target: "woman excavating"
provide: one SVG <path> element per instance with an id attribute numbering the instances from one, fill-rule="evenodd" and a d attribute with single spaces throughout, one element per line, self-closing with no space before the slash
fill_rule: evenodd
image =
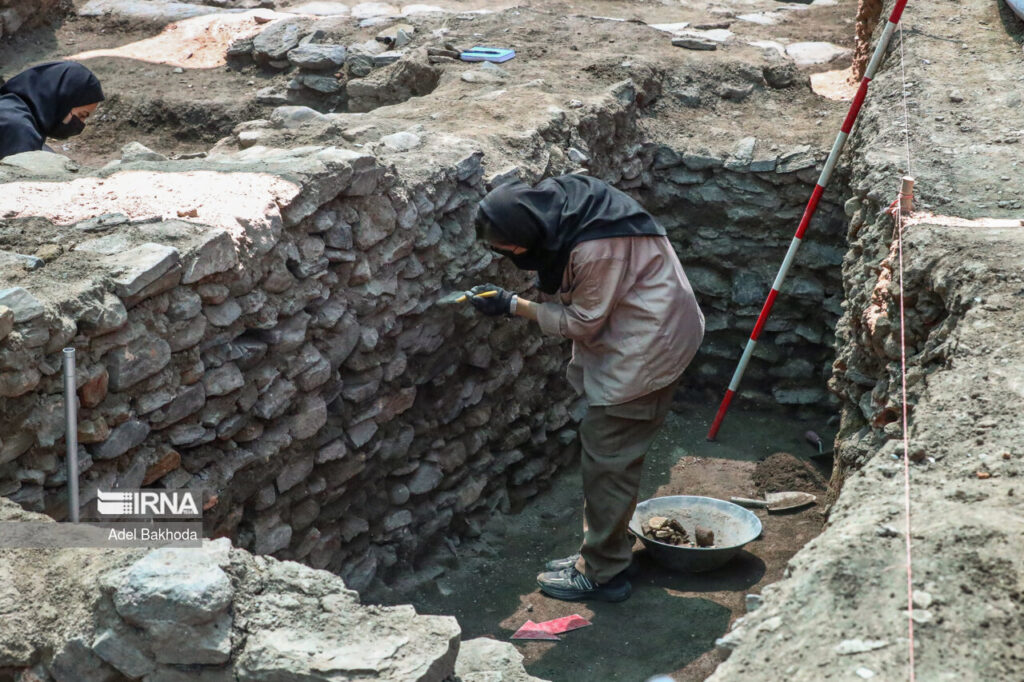
<path id="1" fill-rule="evenodd" d="M 704 320 L 679 260 L 663 228 L 631 197 L 599 180 L 579 174 L 545 179 L 533 188 L 518 181 L 495 188 L 480 202 L 476 234 L 495 252 L 509 259 L 518 269 L 537 271 L 540 291 L 556 295 L 554 302 L 536 303 L 489 284 L 475 287 L 469 293 L 497 290 L 494 296 L 468 298 L 485 315 L 518 315 L 537 322 L 543 332 L 573 340 L 573 351 L 566 375 L 575 389 L 586 396 L 589 406 L 580 426 L 584 501 L 584 537 L 579 553 L 549 562 L 537 581 L 543 593 L 564 600 L 598 599 L 615 602 L 628 598 L 631 588 L 626 572 L 632 562 L 632 543 L 626 528 L 635 508 L 644 457 L 667 414 L 677 382 L 696 353 L 704 334 Z"/>
<path id="2" fill-rule="evenodd" d="M 23 71 L 0 86 L 0 158 L 23 152 L 44 150 L 51 151 L 45 144 L 47 138 L 65 139 L 81 133 L 87 121 L 104 97 L 100 82 L 90 70 L 76 62 L 63 61 L 42 64 Z"/>

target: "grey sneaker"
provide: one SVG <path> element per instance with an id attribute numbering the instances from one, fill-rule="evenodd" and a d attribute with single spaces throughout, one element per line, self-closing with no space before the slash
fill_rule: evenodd
<path id="1" fill-rule="evenodd" d="M 564 558 L 551 560 L 546 563 L 544 568 L 548 572 L 557 572 L 574 566 L 580 557 L 581 553 L 576 553 Z"/>
<path id="2" fill-rule="evenodd" d="M 564 558 L 551 560 L 546 563 L 544 568 L 548 572 L 557 572 L 575 566 L 577 561 L 581 555 L 579 552 Z M 625 577 L 635 577 L 639 570 L 638 562 L 634 560 L 624 571 Z"/>
<path id="3" fill-rule="evenodd" d="M 542 573 L 538 575 L 537 582 L 542 593 L 554 598 L 567 601 L 597 600 L 611 602 L 618 602 L 623 601 L 631 595 L 631 585 L 623 572 L 608 582 L 600 585 L 594 583 L 573 567 L 559 571 Z"/>

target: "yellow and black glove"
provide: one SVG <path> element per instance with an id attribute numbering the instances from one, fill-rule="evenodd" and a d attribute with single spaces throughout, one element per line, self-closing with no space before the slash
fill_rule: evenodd
<path id="1" fill-rule="evenodd" d="M 510 315 L 514 294 L 493 284 L 476 285 L 467 292 L 467 300 L 480 312 L 489 316 Z M 478 295 L 489 291 L 496 291 L 497 293 L 488 297 L 482 297 Z"/>

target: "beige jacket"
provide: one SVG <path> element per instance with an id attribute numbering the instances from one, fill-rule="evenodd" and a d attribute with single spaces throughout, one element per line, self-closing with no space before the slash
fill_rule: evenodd
<path id="1" fill-rule="evenodd" d="M 698 350 L 704 331 L 704 319 L 678 258 L 667 238 L 645 236 L 593 240 L 580 243 L 572 250 L 558 296 L 560 303 L 543 303 L 538 306 L 538 322 L 544 332 L 573 340 L 573 355 L 567 371 L 568 380 L 578 392 L 585 394 L 590 405 L 617 405 L 651 393 L 678 379 Z"/>

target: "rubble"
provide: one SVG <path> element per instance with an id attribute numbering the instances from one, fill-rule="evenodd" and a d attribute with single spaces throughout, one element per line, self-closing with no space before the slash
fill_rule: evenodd
<path id="1" fill-rule="evenodd" d="M 3 584 L 17 589 L 0 592 L 7 625 L 0 634 L 0 666 L 40 669 L 39 679 L 73 682 L 144 677 L 148 680 L 242 680 L 264 682 L 301 674 L 304 680 L 329 682 L 341 675 L 370 679 L 439 682 L 453 674 L 460 649 L 460 630 L 453 617 L 417 615 L 411 607 L 365 607 L 337 576 L 293 563 L 253 556 L 224 540 L 204 541 L 202 548 L 137 550 L 1 550 Z M 516 679 L 534 680 L 522 671 L 522 658 L 508 651 L 484 664 L 480 657 L 481 644 L 469 644 L 467 660 L 459 665 L 470 675 L 499 668 Z M 24 513 L 10 501 L 0 500 L 0 520 L 47 521 L 45 516 Z"/>
<path id="2" fill-rule="evenodd" d="M 656 516 L 647 520 L 642 526 L 642 530 L 647 537 L 672 545 L 683 546 L 693 546 L 688 534 L 678 520 Z"/>

